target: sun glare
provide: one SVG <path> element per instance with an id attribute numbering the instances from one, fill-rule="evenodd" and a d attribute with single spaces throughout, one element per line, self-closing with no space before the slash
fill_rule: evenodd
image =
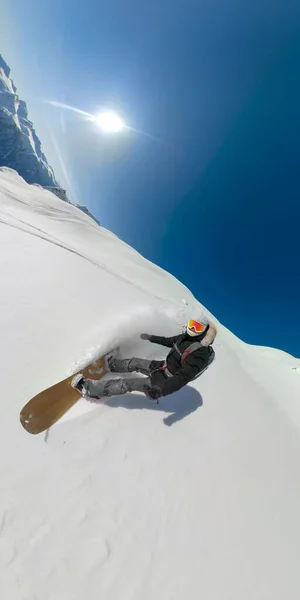
<path id="1" fill-rule="evenodd" d="M 102 113 L 96 116 L 96 121 L 101 128 L 105 131 L 110 132 L 118 132 L 125 127 L 125 125 L 123 121 L 119 116 L 114 113 L 110 112 L 105 112 L 107 113 Z"/>

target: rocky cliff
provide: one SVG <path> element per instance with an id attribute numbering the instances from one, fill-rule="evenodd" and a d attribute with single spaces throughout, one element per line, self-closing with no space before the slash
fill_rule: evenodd
<path id="1" fill-rule="evenodd" d="M 35 132 L 33 124 L 28 118 L 28 113 L 26 103 L 19 99 L 16 88 L 10 76 L 10 69 L 0 54 L 0 166 L 5 166 L 15 170 L 30 184 L 38 184 L 50 190 L 63 200 L 69 202 L 66 192 L 59 184 L 55 178 L 53 170 L 48 163 L 42 149 L 41 143 Z M 96 220 L 86 207 L 75 205 L 80 209 L 90 216 L 98 223 L 97 218 Z"/>

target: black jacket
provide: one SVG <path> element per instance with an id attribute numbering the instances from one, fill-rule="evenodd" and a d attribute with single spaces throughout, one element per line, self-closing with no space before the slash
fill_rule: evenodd
<path id="1" fill-rule="evenodd" d="M 173 393 L 185 385 L 207 367 L 211 356 L 209 348 L 203 346 L 188 355 L 182 364 L 181 357 L 173 346 L 176 343 L 181 352 L 182 352 L 195 341 L 201 341 L 205 335 L 205 333 L 195 338 L 192 338 L 186 334 L 182 334 L 167 338 L 161 336 L 151 335 L 149 341 L 168 347 L 172 349 L 167 356 L 166 361 L 167 368 L 173 376 L 167 378 L 164 376 L 156 377 L 154 371 L 152 377 L 153 381 L 153 385 L 159 385 L 162 391 L 163 396 Z M 157 375 L 161 375 L 160 371 Z"/>

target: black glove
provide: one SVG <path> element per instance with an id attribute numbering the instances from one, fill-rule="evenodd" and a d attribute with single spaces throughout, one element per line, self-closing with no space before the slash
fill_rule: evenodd
<path id="1" fill-rule="evenodd" d="M 146 333 L 142 333 L 141 335 L 140 333 L 140 338 L 144 340 L 150 340 L 151 335 L 150 337 L 150 335 Z"/>
<path id="2" fill-rule="evenodd" d="M 152 401 L 158 401 L 159 398 L 162 397 L 162 391 L 160 387 L 156 385 L 152 386 L 145 385 L 144 388 L 144 392 L 147 397 Z"/>

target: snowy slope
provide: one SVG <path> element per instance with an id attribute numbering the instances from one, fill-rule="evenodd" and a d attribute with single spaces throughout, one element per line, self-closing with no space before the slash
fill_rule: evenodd
<path id="1" fill-rule="evenodd" d="M 149 262 L 79 210 L 38 187 L 27 185 L 16 173 L 4 169 L 0 173 L 0 259 L 1 287 L 0 303 L 2 416 L 1 420 L 0 499 L 0 532 L 1 598 L 19 600 L 184 600 L 269 600 L 299 600 L 300 507 L 300 413 L 299 409 L 300 361 L 279 351 L 247 346 L 219 324 L 215 362 L 207 372 L 193 384 L 153 406 L 140 393 L 114 398 L 101 405 L 80 401 L 48 435 L 30 436 L 19 425 L 18 415 L 23 404 L 38 391 L 68 375 L 91 358 L 120 343 L 125 356 L 163 357 L 164 348 L 139 340 L 140 331 L 175 335 L 199 303 L 179 281 Z"/>

